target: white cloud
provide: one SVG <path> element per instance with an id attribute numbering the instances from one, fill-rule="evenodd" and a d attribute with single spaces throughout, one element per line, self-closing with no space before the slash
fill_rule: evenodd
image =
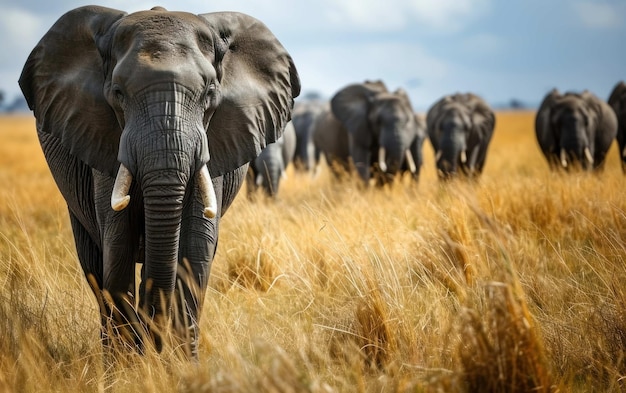
<path id="1" fill-rule="evenodd" d="M 210 8 L 216 10 L 234 10 L 249 13 L 273 26 L 299 31 L 317 29 L 321 26 L 326 30 L 355 32 L 374 31 L 398 31 L 412 26 L 444 32 L 453 32 L 458 31 L 484 13 L 488 8 L 492 0 L 387 0 L 383 1 L 365 0 L 319 0 L 315 2 L 295 2 L 291 0 L 277 0 L 265 1 L 262 5 L 244 0 L 215 0 L 209 3 Z M 187 2 L 181 1 L 178 7 L 182 7 Z M 187 3 L 197 4 L 193 0 Z"/>
<path id="2" fill-rule="evenodd" d="M 575 10 L 583 25 L 590 28 L 612 28 L 622 26 L 624 17 L 626 14 L 626 8 L 623 4 L 619 5 L 598 2 L 580 1 L 574 4 Z"/>
<path id="3" fill-rule="evenodd" d="M 36 43 L 45 29 L 42 29 L 42 22 L 41 18 L 32 13 L 27 12 L 16 8 L 3 9 L 0 15 L 0 34 L 3 38 L 3 47 L 11 53 L 11 49 L 20 48 L 25 41 Z"/>
<path id="4" fill-rule="evenodd" d="M 303 92 L 312 91 L 320 92 L 324 96 L 328 98 L 345 85 L 370 79 L 381 79 L 386 83 L 389 89 L 404 88 L 410 94 L 413 106 L 423 106 L 431 98 L 428 94 L 424 95 L 425 91 L 445 79 L 449 74 L 452 65 L 430 55 L 419 44 L 408 44 L 389 42 L 380 42 L 376 43 L 358 44 L 348 46 L 340 44 L 328 45 L 321 47 L 296 49 L 291 53 L 300 74 Z"/>
<path id="5" fill-rule="evenodd" d="M 484 13 L 488 7 L 490 0 L 391 0 L 372 2 L 366 2 L 362 0 L 351 0 L 341 1 L 329 0 L 326 5 L 327 12 L 326 16 L 331 24 L 338 27 L 370 31 L 395 31 L 404 29 L 411 26 L 441 32 L 454 32 L 462 29 L 465 25 Z"/>
<path id="6" fill-rule="evenodd" d="M 443 31 L 458 31 L 462 29 L 464 25 L 474 20 L 485 13 L 488 9 L 490 5 L 490 0 L 439 0 L 435 1 L 427 0 L 413 0 L 408 3 L 414 17 L 428 27 L 434 28 Z"/>

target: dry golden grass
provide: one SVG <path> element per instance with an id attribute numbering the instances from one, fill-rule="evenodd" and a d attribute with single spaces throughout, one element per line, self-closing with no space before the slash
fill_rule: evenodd
<path id="1" fill-rule="evenodd" d="M 622 378 L 626 373 L 626 292 L 622 284 L 626 281 L 626 199 L 615 145 L 611 150 L 605 171 L 599 175 L 581 174 L 566 176 L 550 173 L 534 139 L 533 112 L 500 112 L 484 175 L 475 185 L 456 181 L 442 186 L 436 179 L 431 146 L 424 144 L 426 162 L 419 186 L 406 181 L 384 189 L 360 190 L 355 181 L 336 185 L 324 167 L 315 178 L 290 170 L 276 201 L 248 201 L 242 191 L 222 223 L 218 253 L 214 262 L 202 320 L 200 362 L 190 365 L 172 353 L 121 356 L 107 368 L 102 367 L 96 304 L 79 269 L 65 208 L 42 157 L 31 118 L 9 117 L 0 119 L 0 230 L 0 391 L 95 391 L 107 388 L 117 391 L 250 392 L 436 392 L 602 392 L 623 390 Z"/>

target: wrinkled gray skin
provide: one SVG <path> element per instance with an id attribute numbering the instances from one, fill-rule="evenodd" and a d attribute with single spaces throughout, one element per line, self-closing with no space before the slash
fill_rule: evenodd
<path id="1" fill-rule="evenodd" d="M 293 160 L 295 169 L 299 171 L 311 173 L 315 171 L 319 158 L 315 150 L 315 146 L 313 140 L 313 130 L 312 126 L 316 118 L 322 111 L 326 105 L 323 101 L 315 100 L 307 100 L 305 101 L 296 101 L 292 116 L 292 122 L 295 129 L 296 141 L 296 145 Z"/>
<path id="2" fill-rule="evenodd" d="M 248 197 L 252 198 L 257 189 L 262 189 L 265 194 L 270 197 L 275 197 L 279 190 L 280 180 L 285 176 L 285 172 L 288 165 L 292 161 L 296 146 L 296 135 L 293 123 L 289 122 L 286 126 L 281 137 L 275 142 L 267 145 L 262 151 L 257 158 L 250 162 L 248 170 L 247 183 L 247 187 Z"/>
<path id="3" fill-rule="evenodd" d="M 394 92 L 389 92 L 383 82 L 366 82 L 347 86 L 336 93 L 330 103 L 330 111 L 322 113 L 314 124 L 314 141 L 316 148 L 323 154 L 331 167 L 351 170 L 352 164 L 366 186 L 373 177 L 378 185 L 383 185 L 393 180 L 395 176 L 409 171 L 414 179 L 418 180 L 422 162 L 422 149 L 425 133 L 423 125 L 413 110 L 407 94 L 401 88 Z"/>
<path id="4" fill-rule="evenodd" d="M 538 110 L 535 121 L 536 136 L 540 147 L 552 170 L 601 170 L 604 166 L 606 155 L 617 133 L 617 118 L 614 111 L 608 104 L 589 92 L 562 94 L 553 88 L 545 97 Z"/>
<path id="5" fill-rule="evenodd" d="M 622 171 L 626 174 L 626 83 L 623 81 L 619 81 L 616 85 L 610 95 L 608 103 L 613 109 L 616 114 L 618 123 L 618 129 L 616 138 L 618 143 Z"/>
<path id="6" fill-rule="evenodd" d="M 439 179 L 444 180 L 461 175 L 470 178 L 477 178 L 483 171 L 488 149 L 495 125 L 495 116 L 493 111 L 483 99 L 471 93 L 456 93 L 458 94 L 444 96 L 428 110 L 426 119 L 428 136 L 435 153 L 436 166 Z"/>
<path id="7" fill-rule="evenodd" d="M 198 324 L 212 261 L 216 251 L 219 222 L 241 187 L 249 163 L 267 143 L 275 142 L 287 121 L 301 85 L 290 55 L 260 21 L 239 13 L 190 14 L 156 9 L 129 14 L 108 8 L 89 6 L 73 10 L 61 17 L 34 48 L 24 67 L 19 84 L 37 120 L 37 130 L 43 151 L 60 191 L 67 203 L 79 261 L 100 305 L 104 345 L 108 347 L 121 340 L 141 350 L 149 341 L 162 348 L 162 329 L 171 322 L 186 354 L 197 357 Z M 141 283 L 136 300 L 135 263 L 143 263 Z M 124 185 L 130 186 L 125 203 L 113 203 L 126 192 Z M 207 192 L 211 184 L 215 192 L 213 200 Z M 202 175 L 206 163 L 211 177 Z M 115 181 L 123 187 L 113 191 Z"/>

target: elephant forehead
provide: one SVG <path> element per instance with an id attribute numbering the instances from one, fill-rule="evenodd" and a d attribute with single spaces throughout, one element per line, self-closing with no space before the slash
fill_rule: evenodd
<path id="1" fill-rule="evenodd" d="M 212 47 L 211 32 L 207 25 L 194 15 L 182 12 L 150 11 L 142 11 L 129 15 L 120 22 L 116 32 L 115 39 L 118 43 L 138 46 L 141 50 L 154 52 L 171 50 L 173 48 L 189 48 L 200 45 Z"/>

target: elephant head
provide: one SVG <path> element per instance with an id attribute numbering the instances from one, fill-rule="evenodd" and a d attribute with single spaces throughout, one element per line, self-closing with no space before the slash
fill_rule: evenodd
<path id="1" fill-rule="evenodd" d="M 446 179 L 461 173 L 471 177 L 479 175 L 482 171 L 486 157 L 487 149 L 491 139 L 495 125 L 495 115 L 486 102 L 481 98 L 471 93 L 457 94 L 445 96 L 434 104 L 427 112 L 427 130 L 429 138 L 435 152 L 436 165 L 439 178 Z"/>
<path id="2" fill-rule="evenodd" d="M 296 147 L 296 134 L 293 122 L 288 122 L 281 137 L 275 142 L 267 145 L 259 155 L 249 164 L 247 179 L 247 189 L 249 198 L 253 198 L 256 190 L 260 188 L 268 197 L 276 197 L 278 192 L 281 179 L 286 178 L 286 170 L 288 166 L 292 161 Z"/>
<path id="3" fill-rule="evenodd" d="M 217 221 L 234 195 L 229 195 L 229 187 L 239 190 L 224 179 L 223 189 L 216 194 L 213 184 L 257 156 L 266 144 L 276 140 L 290 118 L 293 101 L 300 91 L 299 79 L 291 57 L 268 29 L 259 21 L 247 15 L 227 12 L 196 15 L 183 12 L 171 12 L 159 7 L 130 14 L 109 8 L 89 6 L 67 12 L 50 28 L 31 53 L 20 76 L 19 84 L 37 120 L 37 130 L 53 174 L 67 202 L 72 217 L 76 217 L 75 238 L 85 273 L 94 276 L 100 289 L 123 292 L 127 287 L 112 279 L 129 252 L 141 252 L 145 270 L 145 295 L 141 301 L 142 308 L 154 319 L 167 319 L 170 312 L 178 265 L 185 259 L 204 268 L 196 278 L 205 284 L 217 237 Z M 99 196 L 109 194 L 113 210 L 104 211 L 91 190 Z M 84 179 L 69 178 L 65 173 L 74 169 L 63 166 L 75 162 Z M 136 243 L 127 245 L 126 233 L 132 233 Z M 80 249 L 82 243 L 95 243 L 94 249 Z M 84 229 L 92 240 L 84 241 L 80 235 Z"/>
<path id="4" fill-rule="evenodd" d="M 414 174 L 419 171 L 411 148 L 419 133 L 419 127 L 408 96 L 404 90 L 400 89 L 390 93 L 382 81 L 368 82 L 364 83 L 350 85 L 338 91 L 331 100 L 331 108 L 334 115 L 348 132 L 350 155 L 358 173 L 363 180 L 367 182 L 371 175 L 370 171 L 373 163 L 377 170 L 387 176 L 392 177 L 406 167 Z"/>
<path id="5" fill-rule="evenodd" d="M 540 106 L 535 119 L 536 136 L 539 144 L 552 169 L 560 168 L 566 170 L 577 168 L 585 170 L 598 169 L 603 166 L 606 154 L 617 132 L 617 120 L 614 112 L 608 105 L 589 92 L 560 94 L 557 89 L 553 89 L 546 96 Z"/>
<path id="6" fill-rule="evenodd" d="M 609 96 L 608 103 L 613 109 L 616 114 L 618 122 L 618 130 L 616 138 L 619 146 L 620 159 L 623 173 L 626 173 L 626 83 L 623 81 L 619 81 L 616 85 Z"/>

